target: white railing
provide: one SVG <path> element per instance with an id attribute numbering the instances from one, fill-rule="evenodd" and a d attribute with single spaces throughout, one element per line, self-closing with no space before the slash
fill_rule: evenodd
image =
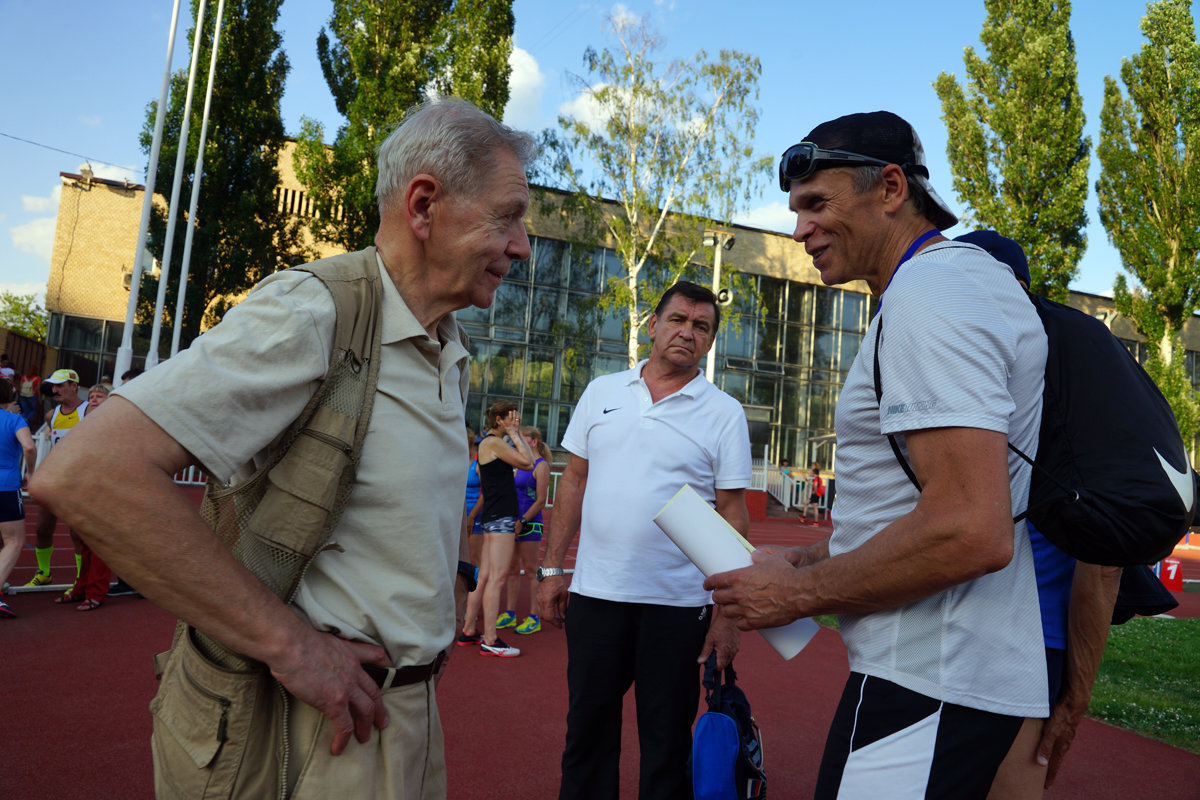
<path id="1" fill-rule="evenodd" d="M 765 462 L 764 468 L 765 488 L 783 507 L 785 511 L 803 508 L 811 495 L 811 475 L 806 473 L 798 478 L 769 462 Z M 823 513 L 828 516 L 829 492 L 818 499 L 818 514 Z M 823 476 L 827 490 L 831 476 Z"/>

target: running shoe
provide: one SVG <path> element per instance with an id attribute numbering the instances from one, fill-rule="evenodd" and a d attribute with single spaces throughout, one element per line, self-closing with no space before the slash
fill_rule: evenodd
<path id="1" fill-rule="evenodd" d="M 541 628 L 539 615 L 529 615 L 515 628 L 515 632 L 519 634 L 531 634 L 539 632 Z"/>
<path id="2" fill-rule="evenodd" d="M 141 597 L 140 593 L 122 579 L 119 578 L 111 584 L 107 595 L 111 597 L 120 596 L 132 596 L 137 598 Z"/>
<path id="3" fill-rule="evenodd" d="M 503 629 L 513 627 L 517 624 L 517 619 L 515 615 L 512 611 L 505 611 L 497 617 L 496 627 L 499 629 Z"/>
<path id="4" fill-rule="evenodd" d="M 456 645 L 461 647 L 479 645 L 482 640 L 482 634 L 478 633 L 467 635 L 464 633 L 460 633 L 457 638 Z"/>
<path id="5" fill-rule="evenodd" d="M 512 658 L 520 655 L 520 650 L 507 645 L 498 637 L 494 643 L 490 645 L 485 642 L 480 641 L 480 655 L 504 658 Z"/>
<path id="6" fill-rule="evenodd" d="M 14 618 L 17 616 L 13 610 L 2 600 L 0 600 L 0 619 Z"/>
<path id="7" fill-rule="evenodd" d="M 37 587 L 51 583 L 51 575 L 47 572 L 38 571 L 24 587 Z"/>

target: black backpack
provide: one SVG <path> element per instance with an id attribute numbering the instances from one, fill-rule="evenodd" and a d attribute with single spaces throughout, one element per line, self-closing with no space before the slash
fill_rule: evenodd
<path id="1" fill-rule="evenodd" d="M 708 710 L 697 722 L 694 729 L 692 759 L 693 790 L 695 800 L 763 800 L 767 797 L 761 735 L 744 692 L 736 685 L 736 674 L 731 663 L 722 671 L 716 671 L 716 655 L 714 651 L 705 664 L 703 683 Z"/>
<path id="2" fill-rule="evenodd" d="M 1114 566 L 1150 565 L 1169 555 L 1191 525 L 1196 512 L 1197 481 L 1170 406 L 1152 380 L 1123 345 L 1100 321 L 1065 305 L 1029 293 L 1045 330 L 1048 342 L 1040 433 L 1036 460 L 1009 444 L 1011 450 L 1033 466 L 1027 510 L 1013 521 L 1028 517 L 1043 535 L 1065 553 L 1084 562 Z M 875 342 L 875 393 L 878 401 L 882 394 L 879 359 L 882 317 Z M 894 454 L 914 485 L 921 488 L 893 436 L 889 436 Z"/>

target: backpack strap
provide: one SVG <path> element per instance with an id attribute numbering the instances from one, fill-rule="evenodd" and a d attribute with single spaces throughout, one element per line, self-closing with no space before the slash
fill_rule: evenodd
<path id="1" fill-rule="evenodd" d="M 323 549 L 341 549 L 328 541 L 348 501 L 369 423 L 378 380 L 381 339 L 382 287 L 374 247 L 348 256 L 324 260 L 297 269 L 314 274 L 330 292 L 337 313 L 329 369 L 309 402 L 268 455 L 266 461 L 249 479 L 233 487 L 223 487 L 210 478 L 200 510 L 201 516 L 226 543 L 240 562 L 285 602 L 291 602 L 310 563 Z M 244 668 L 251 662 L 197 631 L 197 643 L 207 655 L 228 668 Z"/>
<path id="2" fill-rule="evenodd" d="M 1053 482 L 1068 496 L 1073 496 L 1077 501 L 1079 493 L 1064 484 L 1025 453 L 1008 441 L 1007 448 L 1035 469 L 1045 478 Z M 881 314 L 878 319 L 876 340 L 874 346 L 874 362 L 873 367 L 874 387 L 877 404 L 881 404 L 882 393 L 880 361 L 880 341 L 882 337 L 883 323 Z M 913 485 L 921 493 L 922 487 L 910 465 L 900 448 L 894 435 L 888 433 L 887 438 L 897 461 Z M 1025 510 L 1013 518 L 1014 523 L 1019 522 L 1027 517 L 1029 509 Z M 1027 292 L 1027 296 L 1032 300 L 1033 296 Z"/>
<path id="3" fill-rule="evenodd" d="M 881 405 L 882 392 L 880 362 L 879 358 L 880 352 L 880 342 L 883 330 L 883 322 L 881 314 L 878 319 L 876 340 L 874 346 L 874 359 L 873 368 L 874 388 L 877 404 Z M 909 479 L 919 492 L 923 491 L 922 487 L 910 465 L 900 449 L 895 435 L 887 434 L 889 443 L 896 459 Z"/>

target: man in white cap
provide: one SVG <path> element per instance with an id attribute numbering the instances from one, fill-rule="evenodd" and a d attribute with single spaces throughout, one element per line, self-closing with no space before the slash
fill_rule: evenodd
<path id="1" fill-rule="evenodd" d="M 1031 550 L 1025 525 L 1012 522 L 1028 495 L 1030 467 L 1007 452 L 1008 441 L 1023 449 L 1037 447 L 1047 345 L 1042 325 L 1009 268 L 977 249 L 950 242 L 940 234 L 957 220 L 931 186 L 922 148 L 913 127 L 893 113 L 878 112 L 846 116 L 821 124 L 783 155 L 779 180 L 798 219 L 793 239 L 804 244 L 826 285 L 864 280 L 881 303 L 842 389 L 837 409 L 839 494 L 832 512 L 833 534 L 816 545 L 763 555 L 747 569 L 712 576 L 706 583 L 718 603 L 745 628 L 775 627 L 800 617 L 837 612 L 852 672 L 834 718 L 818 778 L 816 797 L 984 797 L 1024 718 L 1048 715 L 1045 660 Z"/>
<path id="2" fill-rule="evenodd" d="M 51 445 L 55 444 L 82 420 L 87 409 L 87 403 L 78 395 L 79 377 L 74 369 L 58 369 L 44 382 L 53 387 L 53 397 L 57 405 L 46 417 L 50 435 Z M 51 561 L 53 550 L 53 536 L 58 518 L 47 509 L 41 508 L 37 524 L 35 553 L 38 569 L 26 586 L 33 588 L 51 583 Z M 81 570 L 81 551 L 76 546 L 76 575 L 73 583 L 78 580 Z M 74 597 L 73 592 L 69 589 L 65 595 Z"/>

